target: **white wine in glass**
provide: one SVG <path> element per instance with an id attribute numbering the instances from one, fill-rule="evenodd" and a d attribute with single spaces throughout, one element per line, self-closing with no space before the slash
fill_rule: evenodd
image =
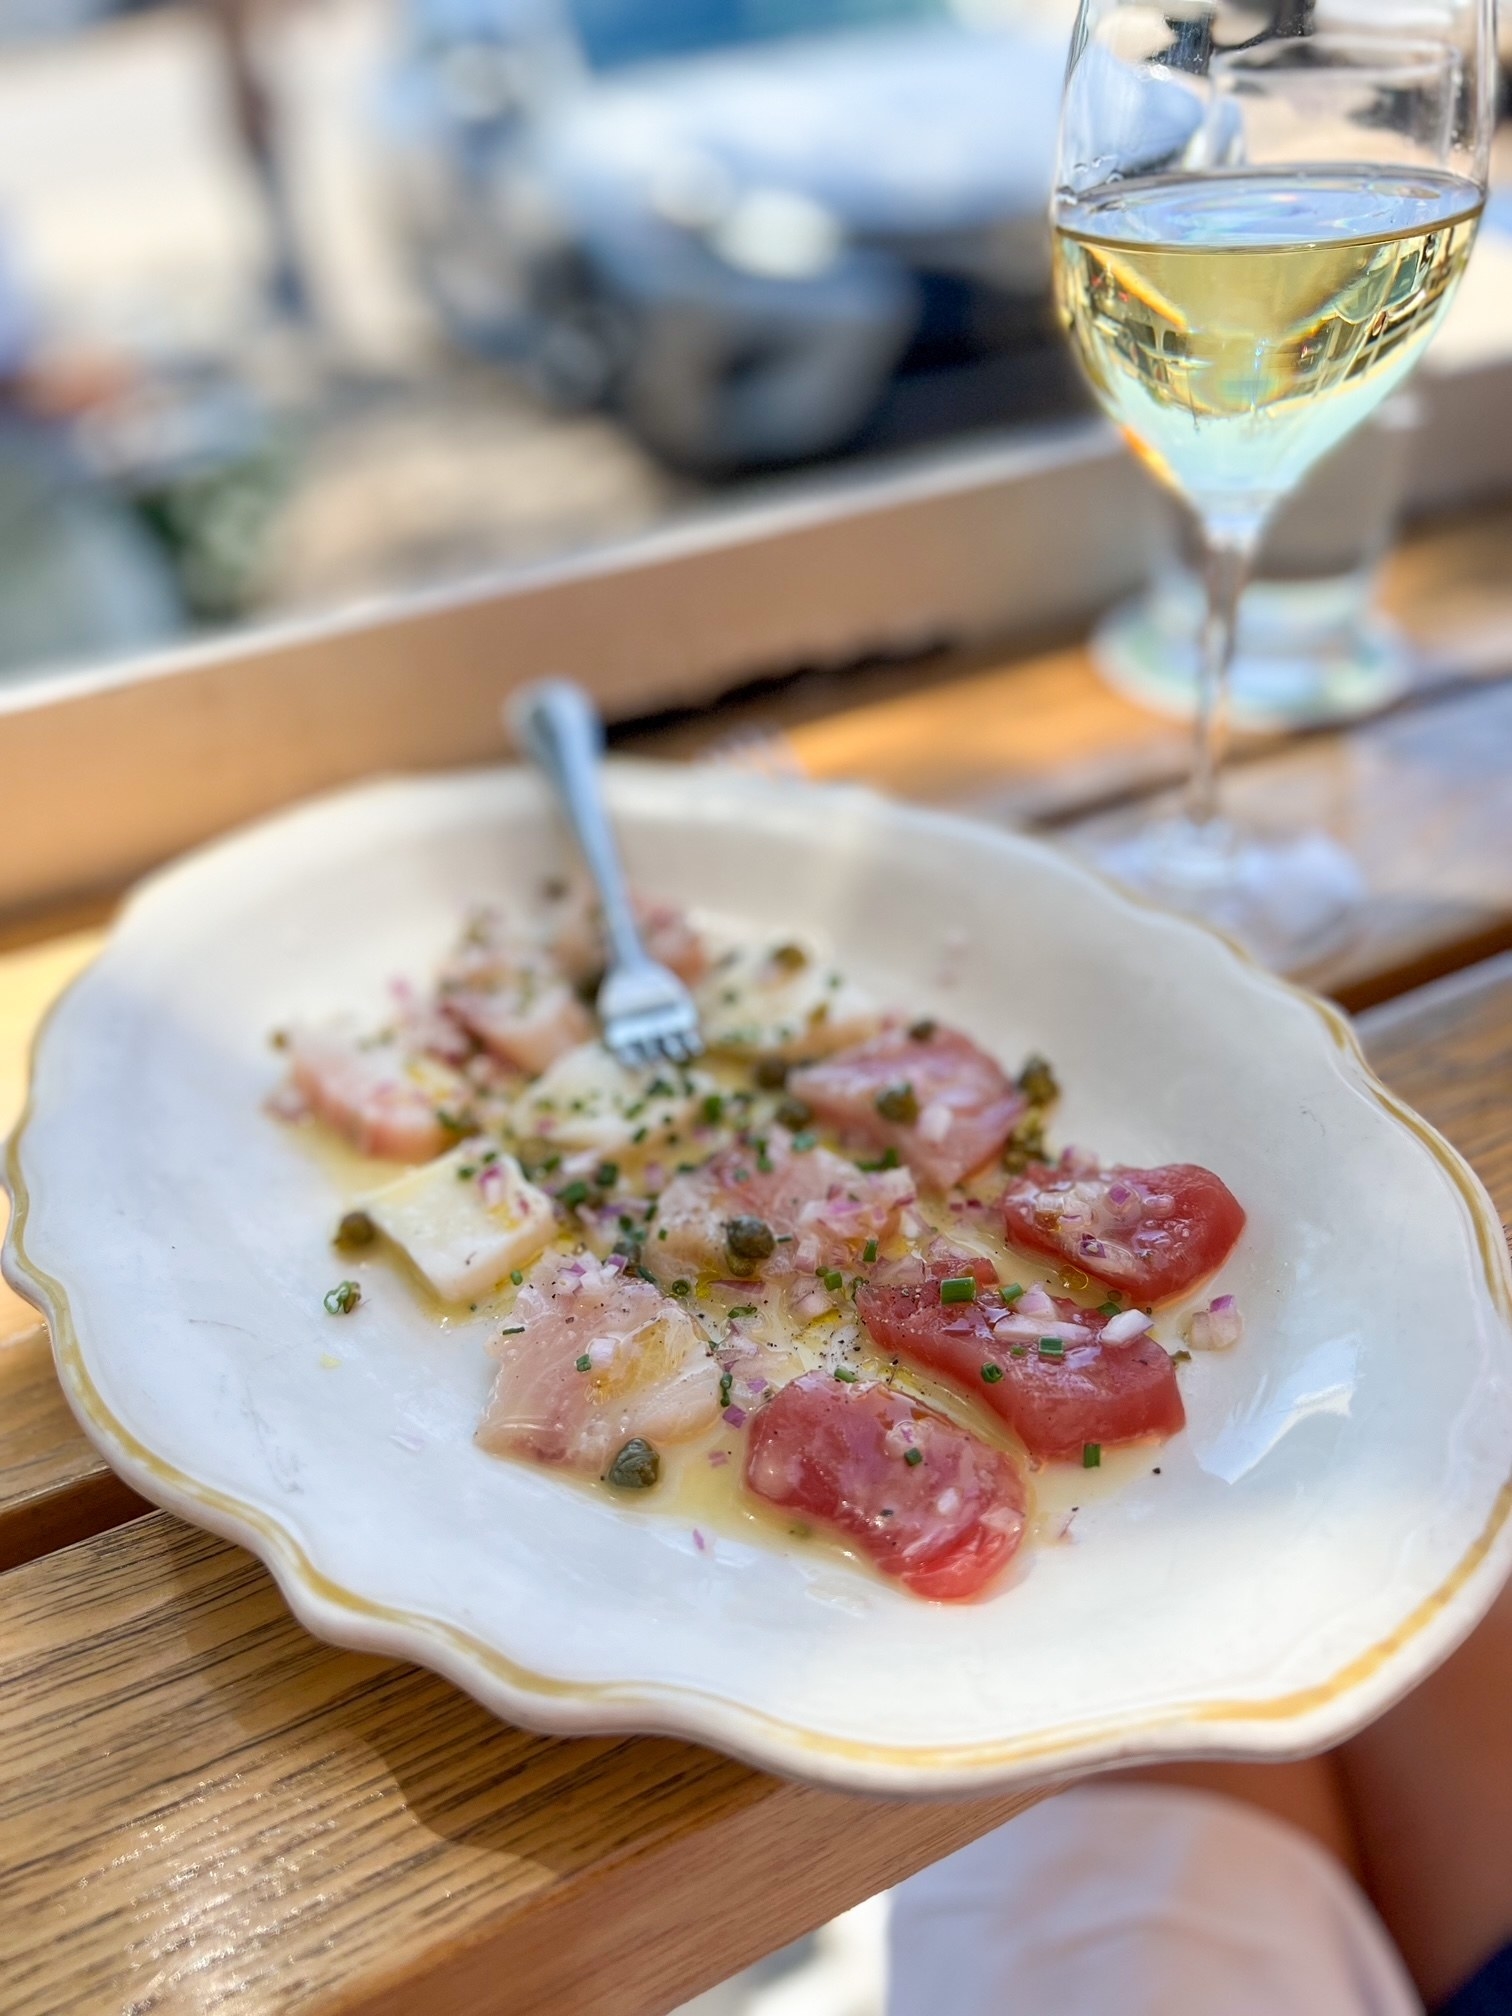
<path id="1" fill-rule="evenodd" d="M 1223 817 L 1218 793 L 1224 692 L 1241 590 L 1270 515 L 1309 470 L 1403 381 L 1436 329 L 1469 255 L 1484 198 L 1491 115 L 1490 7 L 1447 5 L 1433 16 L 1403 0 L 1378 0 L 1370 30 L 1331 31 L 1326 0 L 1159 12 L 1137 0 L 1084 0 L 1068 71 L 1054 221 L 1057 299 L 1077 353 L 1099 399 L 1147 468 L 1194 511 L 1202 536 L 1209 603 L 1192 780 L 1183 814 L 1151 823 L 1108 853 L 1113 870 L 1148 893 L 1227 927 L 1281 968 L 1303 965 L 1339 933 L 1359 884 L 1349 857 L 1325 836 L 1249 833 Z"/>

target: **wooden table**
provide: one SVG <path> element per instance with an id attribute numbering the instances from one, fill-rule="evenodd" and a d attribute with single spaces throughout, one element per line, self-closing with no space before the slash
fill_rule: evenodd
<path id="1" fill-rule="evenodd" d="M 2 2016 L 215 2010 L 361 2012 L 363 2016 L 589 2016 L 657 2013 L 1008 1817 L 1015 1798 L 918 1806 L 863 1801 L 786 1785 L 691 1746 L 663 1740 L 552 1741 L 503 1726 L 425 1672 L 320 1645 L 291 1621 L 266 1573 L 244 1552 L 148 1509 L 111 1476 L 72 1425 L 53 1379 L 45 1336 L 24 1304 L 0 1303 L 0 1968 Z M 1512 1206 L 1512 684 L 1507 652 L 1442 650 L 1407 705 L 1364 728 L 1248 747 L 1238 789 L 1287 813 L 1320 812 L 1359 844 L 1374 884 L 1366 928 L 1321 978 L 1349 1006 L 1374 1005 L 1361 1026 L 1381 1074 L 1459 1143 L 1508 1214 Z M 627 741 L 682 754 L 745 723 L 783 731 L 782 756 L 811 770 L 1070 830 L 1169 783 L 1180 763 L 1180 737 L 1097 687 L 1081 653 L 1061 650 L 1014 666 L 954 663 L 801 686 Z M 0 955 L 0 1124 L 19 1102 L 24 1042 L 43 1005 L 98 942 L 88 929 L 35 938 Z"/>

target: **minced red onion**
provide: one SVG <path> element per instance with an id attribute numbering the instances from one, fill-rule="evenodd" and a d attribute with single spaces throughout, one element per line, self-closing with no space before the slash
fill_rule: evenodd
<path id="1" fill-rule="evenodd" d="M 287 1083 L 275 1089 L 266 1100 L 267 1109 L 276 1117 L 288 1121 L 297 1121 L 308 1117 L 312 1109 L 304 1094 L 293 1083 Z"/>
<path id="2" fill-rule="evenodd" d="M 1148 1332 L 1154 1319 L 1146 1312 L 1134 1308 L 1119 1313 L 1110 1318 L 1100 1333 L 1100 1341 L 1106 1344 L 1118 1345 L 1128 1343 Z"/>
<path id="3" fill-rule="evenodd" d="M 1014 1313 L 1027 1316 L 1044 1315 L 1052 1317 L 1055 1313 L 1053 1300 L 1042 1286 L 1035 1285 L 1018 1298 L 1014 1306 Z"/>
<path id="4" fill-rule="evenodd" d="M 1213 1299 L 1205 1310 L 1195 1311 L 1188 1321 L 1185 1334 L 1189 1346 L 1199 1350 L 1221 1350 L 1231 1348 L 1239 1342 L 1243 1334 L 1243 1319 L 1233 1295 L 1224 1295 Z"/>
<path id="5" fill-rule="evenodd" d="M 916 1123 L 917 1137 L 927 1143 L 936 1144 L 944 1140 L 950 1131 L 954 1116 L 951 1106 L 944 1099 L 935 1099 L 926 1104 Z"/>
<path id="6" fill-rule="evenodd" d="M 732 1404 L 724 1409 L 721 1418 L 730 1426 L 737 1429 L 744 1425 L 746 1418 L 746 1411 L 737 1405 Z"/>
<path id="7" fill-rule="evenodd" d="M 1056 1338 L 1068 1344 L 1078 1344 L 1091 1341 L 1093 1333 L 1089 1327 L 1070 1321 L 1052 1320 L 1020 1314 L 1016 1312 L 992 1320 L 992 1331 L 995 1339 L 1012 1343 L 1035 1343 L 1041 1338 Z"/>

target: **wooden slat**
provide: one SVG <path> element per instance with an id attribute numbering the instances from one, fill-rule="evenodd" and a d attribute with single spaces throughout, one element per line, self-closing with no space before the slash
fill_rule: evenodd
<path id="1" fill-rule="evenodd" d="M 1012 1802 L 903 1808 L 799 1790 L 670 1741 L 547 1742 L 497 1724 L 436 1678 L 320 1645 L 292 1623 L 268 1577 L 242 1552 L 155 1515 L 0 1577 L 0 1912 L 8 1931 L 1 2003 L 9 2016 L 50 2016 L 59 2009 L 203 2011 L 235 1997 L 247 2016 L 294 2007 L 313 2016 L 510 2015 L 648 2016 L 1005 1817 Z M 1512 958 L 1387 1009 L 1371 1024 L 1374 1053 L 1405 1093 L 1452 1133 L 1480 1167 L 1505 1213 L 1512 1203 Z"/>
<path id="2" fill-rule="evenodd" d="M 1355 1011 L 1437 975 L 1512 945 L 1512 788 L 1508 778 L 1512 745 L 1512 681 L 1473 689 L 1430 706 L 1391 714 L 1348 734 L 1303 738 L 1273 753 L 1234 766 L 1227 801 L 1235 816 L 1285 832 L 1319 828 L 1339 838 L 1364 869 L 1368 888 L 1355 937 L 1308 978 Z M 1126 813 L 1062 829 L 1080 845 L 1089 845 L 1126 825 Z"/>
<path id="3" fill-rule="evenodd" d="M 1419 1110 L 1472 1160 L 1505 1221 L 1512 1219 L 1512 953 L 1376 1008 L 1360 1020 L 1374 1068 L 1402 1098 Z"/>
<path id="4" fill-rule="evenodd" d="M 156 1515 L 0 1579 L 0 1921 L 6 1926 L 0 2002 L 9 2016 L 117 2009 L 283 2011 L 442 2016 L 639 2016 L 672 2004 L 1009 1816 L 1022 1798 L 920 1807 L 845 1798 L 786 1785 L 694 1747 L 654 1740 L 550 1742 L 501 1725 L 443 1682 L 413 1669 L 332 1650 L 293 1624 L 268 1577 L 241 1552 Z"/>
<path id="5" fill-rule="evenodd" d="M 151 1508 L 109 1470 L 75 1424 L 54 1374 L 48 1333 L 34 1321 L 30 1329 L 0 1346 L 0 1570 L 7 1569 L 139 1516 Z"/>

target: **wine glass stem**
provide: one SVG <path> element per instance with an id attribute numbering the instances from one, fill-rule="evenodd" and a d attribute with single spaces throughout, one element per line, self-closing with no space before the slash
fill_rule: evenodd
<path id="1" fill-rule="evenodd" d="M 1229 679 L 1235 648 L 1240 599 L 1250 571 L 1257 539 L 1255 535 L 1220 534 L 1207 526 L 1203 535 L 1206 606 L 1199 662 L 1192 766 L 1186 796 L 1186 816 L 1198 829 L 1212 825 L 1220 815 L 1220 773 L 1226 742 Z"/>

